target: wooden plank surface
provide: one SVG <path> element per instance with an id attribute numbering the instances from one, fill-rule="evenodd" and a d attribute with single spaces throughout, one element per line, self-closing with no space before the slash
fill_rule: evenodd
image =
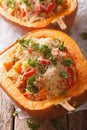
<path id="1" fill-rule="evenodd" d="M 68 114 L 65 116 L 64 117 L 62 121 L 62 125 L 60 128 L 60 124 L 57 123 L 55 119 L 50 120 L 34 119 L 34 122 L 40 124 L 40 126 L 38 130 L 87 130 L 87 110 L 83 110 L 85 111 L 80 111 L 73 113 Z M 30 130 L 27 125 L 27 120 L 30 122 L 31 118 L 30 119 L 20 119 L 17 117 L 13 118 L 13 114 L 14 108 L 12 103 L 8 97 L 3 91 L 0 87 L 0 130 Z"/>
<path id="2" fill-rule="evenodd" d="M 51 121 L 49 120 L 36 119 L 32 119 L 34 121 L 31 121 L 31 118 L 29 119 L 21 119 L 21 120 L 18 118 L 16 118 L 15 121 L 15 129 L 13 130 L 32 130 L 28 127 L 27 122 L 27 121 L 31 122 L 35 121 L 34 122 L 35 124 L 39 124 L 40 126 L 38 130 L 55 130 L 55 127 L 53 126 Z"/>
<path id="3" fill-rule="evenodd" d="M 3 91 L 0 87 L 0 130 L 13 130 L 13 116 L 12 116 L 14 108 L 12 104 L 10 99 L 8 97 Z"/>

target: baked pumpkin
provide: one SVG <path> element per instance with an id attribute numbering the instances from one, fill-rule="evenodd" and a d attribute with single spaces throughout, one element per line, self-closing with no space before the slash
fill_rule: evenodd
<path id="1" fill-rule="evenodd" d="M 57 116 L 63 115 L 66 112 L 75 110 L 75 107 L 79 106 L 86 99 L 87 95 L 87 63 L 75 41 L 66 34 L 62 32 L 54 30 L 48 29 L 41 29 L 39 30 L 33 31 L 27 34 L 22 38 L 17 40 L 14 44 L 1 53 L 0 58 L 0 83 L 5 92 L 9 95 L 12 100 L 22 109 L 28 112 L 31 116 L 43 118 L 53 118 Z"/>
<path id="2" fill-rule="evenodd" d="M 0 14 L 8 20 L 9 20 L 17 25 L 19 25 L 27 29 L 31 29 L 47 27 L 59 29 L 60 28 L 62 30 L 69 30 L 72 25 L 73 24 L 77 9 L 77 1 L 75 0 L 0 0 Z"/>

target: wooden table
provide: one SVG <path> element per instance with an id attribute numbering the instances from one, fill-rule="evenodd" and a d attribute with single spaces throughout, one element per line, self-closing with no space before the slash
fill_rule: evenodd
<path id="1" fill-rule="evenodd" d="M 27 123 L 26 123 L 28 119 L 23 119 L 21 120 L 17 117 L 13 117 L 14 106 L 13 105 L 11 101 L 8 96 L 4 93 L 4 92 L 0 87 L 0 130 L 30 130 L 30 128 L 28 128 Z M 56 124 L 56 120 L 55 119 L 51 120 L 43 120 L 39 119 L 34 121 L 37 122 L 40 124 L 39 130 L 87 130 L 87 110 L 83 110 L 85 111 L 74 112 L 76 113 L 67 114 L 63 119 L 61 129 L 58 129 L 57 126 L 61 125 L 59 124 L 60 125 Z"/>

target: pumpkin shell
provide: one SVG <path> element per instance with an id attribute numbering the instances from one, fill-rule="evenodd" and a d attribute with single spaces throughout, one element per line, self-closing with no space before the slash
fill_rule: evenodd
<path id="1" fill-rule="evenodd" d="M 85 100 L 87 96 L 87 63 L 75 41 L 66 34 L 62 32 L 50 29 L 41 29 L 39 30 L 33 31 L 25 35 L 24 37 L 30 37 L 30 38 L 34 37 L 38 38 L 42 37 L 46 37 L 59 38 L 59 39 L 64 41 L 65 45 L 67 48 L 71 56 L 72 57 L 76 67 L 77 73 L 78 78 L 75 84 L 68 90 L 67 89 L 66 95 L 60 96 L 59 96 L 56 98 L 50 100 L 36 101 L 32 101 L 29 99 L 23 96 L 23 95 L 18 88 L 14 87 L 14 85 L 11 81 L 10 79 L 6 79 L 5 76 L 6 72 L 7 73 L 2 64 L 5 62 L 6 58 L 8 58 L 9 57 L 8 52 L 12 49 L 11 53 L 13 54 L 14 52 L 14 48 L 16 47 L 17 43 L 17 41 L 12 45 L 1 53 L 0 58 L 1 65 L 0 66 L 0 84 L 3 89 L 14 102 L 22 109 L 26 111 L 32 116 L 39 118 L 53 118 L 57 116 L 61 116 L 65 114 L 69 109 L 65 102 L 69 102 L 72 106 L 76 107 L 83 103 Z M 65 107 L 64 108 L 64 103 L 67 106 Z"/>
<path id="2" fill-rule="evenodd" d="M 48 28 L 58 29 L 64 31 L 68 31 L 72 26 L 74 22 L 77 10 L 77 6 L 78 6 L 77 0 L 67 0 L 67 1 L 69 4 L 68 8 L 63 12 L 61 13 L 59 13 L 54 16 L 52 16 L 48 18 L 46 18 L 42 20 L 40 20 L 36 22 L 34 22 L 30 24 L 29 22 L 25 22 L 22 20 L 18 19 L 15 17 L 8 14 L 6 13 L 8 12 L 4 11 L 0 3 L 0 15 L 6 19 L 8 21 L 14 24 L 14 25 L 22 27 L 22 28 L 30 31 L 36 29 L 45 28 L 43 27 Z M 63 20 L 65 24 L 67 27 L 63 30 L 60 28 L 58 24 L 56 25 L 51 23 L 53 22 L 53 21 L 57 19 L 57 21 L 60 17 L 61 19 L 63 16 Z"/>

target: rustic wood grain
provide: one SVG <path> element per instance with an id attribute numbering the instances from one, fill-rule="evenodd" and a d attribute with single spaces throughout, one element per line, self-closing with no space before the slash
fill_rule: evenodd
<path id="1" fill-rule="evenodd" d="M 12 116 L 14 108 L 12 104 L 10 99 L 8 97 L 3 91 L 0 87 L 0 130 L 13 130 L 13 114 Z"/>
<path id="2" fill-rule="evenodd" d="M 28 128 L 27 123 L 27 119 L 30 122 L 34 121 L 36 123 L 40 124 L 40 126 L 38 130 L 87 130 L 87 110 L 81 111 L 76 112 L 68 114 L 65 116 L 64 117 L 62 122 L 62 126 L 58 128 L 59 127 L 55 127 L 61 124 L 56 124 L 56 120 L 54 119 L 50 120 L 36 119 L 32 118 L 26 119 L 20 119 L 17 117 L 13 118 L 13 113 L 14 109 L 13 105 L 11 101 L 8 97 L 3 91 L 0 87 L 0 130 L 32 130 Z"/>
<path id="3" fill-rule="evenodd" d="M 87 110 L 81 110 L 83 111 L 74 112 L 76 113 L 67 114 L 64 119 L 64 124 L 63 127 L 64 125 L 64 130 L 87 130 Z"/>
<path id="4" fill-rule="evenodd" d="M 32 118 L 34 119 L 31 118 L 27 119 L 22 119 L 20 120 L 17 116 L 15 119 L 15 125 L 14 130 L 30 130 L 32 129 L 28 128 L 27 121 L 32 122 L 30 123 L 34 122 L 35 124 L 39 124 L 40 126 L 38 130 L 55 130 L 55 126 L 54 128 L 50 120 L 36 119 Z"/>

